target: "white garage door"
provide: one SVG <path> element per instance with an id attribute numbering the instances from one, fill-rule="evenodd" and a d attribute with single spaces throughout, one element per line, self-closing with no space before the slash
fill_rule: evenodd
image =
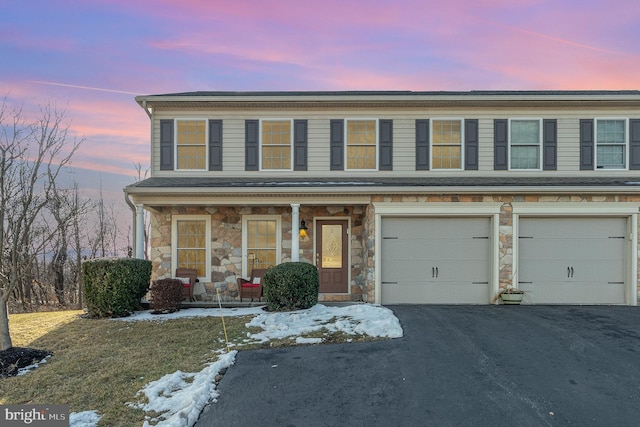
<path id="1" fill-rule="evenodd" d="M 381 300 L 383 304 L 409 303 L 422 304 L 488 304 L 490 299 L 489 283 L 490 273 L 490 218 L 382 218 L 381 257 L 382 261 L 381 276 Z"/>
<path id="2" fill-rule="evenodd" d="M 525 302 L 537 304 L 625 304 L 625 244 L 626 222 L 625 218 L 593 218 L 573 217 L 571 218 L 521 218 L 519 225 L 519 267 L 518 277 L 519 287 L 527 292 Z"/>

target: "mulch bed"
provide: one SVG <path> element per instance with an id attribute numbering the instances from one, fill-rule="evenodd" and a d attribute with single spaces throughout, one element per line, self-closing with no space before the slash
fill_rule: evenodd
<path id="1" fill-rule="evenodd" d="M 13 347 L 6 350 L 0 351 L 0 379 L 17 375 L 19 369 L 38 363 L 47 357 L 53 354 L 51 351 L 28 348 L 17 347 Z"/>

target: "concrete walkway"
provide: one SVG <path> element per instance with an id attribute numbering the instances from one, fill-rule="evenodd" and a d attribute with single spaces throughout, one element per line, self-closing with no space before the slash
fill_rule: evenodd
<path id="1" fill-rule="evenodd" d="M 220 399 L 204 410 L 197 426 L 542 426 L 634 426 L 640 424 L 640 309 L 636 307 L 492 306 L 407 306 L 390 306 L 401 321 L 405 334 L 401 339 L 370 343 L 325 345 L 240 352 L 219 385 Z"/>

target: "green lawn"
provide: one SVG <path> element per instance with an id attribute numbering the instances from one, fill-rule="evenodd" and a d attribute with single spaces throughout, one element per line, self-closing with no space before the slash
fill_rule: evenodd
<path id="1" fill-rule="evenodd" d="M 41 313 L 16 314 L 9 317 L 11 335 L 14 347 L 28 347 L 52 351 L 54 355 L 47 362 L 28 374 L 0 380 L 0 404 L 69 404 L 72 412 L 95 410 L 102 416 L 99 426 L 141 426 L 144 420 L 144 411 L 130 407 L 125 403 L 138 401 L 135 394 L 146 384 L 178 370 L 185 372 L 197 372 L 203 369 L 206 363 L 217 359 L 216 350 L 226 350 L 221 317 L 202 317 L 156 321 L 127 322 L 107 319 L 89 319 L 81 317 L 82 311 L 65 311 Z M 256 344 L 249 345 L 244 342 L 248 332 L 259 332 L 245 327 L 251 316 L 224 318 L 230 343 L 237 344 L 231 349 L 240 350 L 256 348 Z M 326 342 L 363 341 L 369 338 L 335 334 L 328 336 L 323 332 L 308 336 L 323 336 Z M 291 339 L 261 344 L 266 347 L 290 345 Z"/>

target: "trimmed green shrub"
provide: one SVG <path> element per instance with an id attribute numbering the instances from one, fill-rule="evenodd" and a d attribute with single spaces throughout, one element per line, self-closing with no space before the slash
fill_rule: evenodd
<path id="1" fill-rule="evenodd" d="M 179 305 L 183 299 L 183 284 L 181 280 L 168 278 L 154 281 L 150 289 L 150 306 L 154 313 L 172 312 L 177 311 Z"/>
<path id="2" fill-rule="evenodd" d="M 262 280 L 263 288 L 263 293 L 268 311 L 289 311 L 309 308 L 317 304 L 318 300 L 319 286 L 319 277 L 317 268 L 314 265 L 302 262 L 286 262 L 267 270 Z"/>
<path id="3" fill-rule="evenodd" d="M 147 292 L 150 286 L 151 268 L 151 261 L 132 258 L 103 258 L 84 261 L 82 265 L 85 301 L 90 317 L 119 317 L 126 316 L 139 308 L 141 299 Z"/>

